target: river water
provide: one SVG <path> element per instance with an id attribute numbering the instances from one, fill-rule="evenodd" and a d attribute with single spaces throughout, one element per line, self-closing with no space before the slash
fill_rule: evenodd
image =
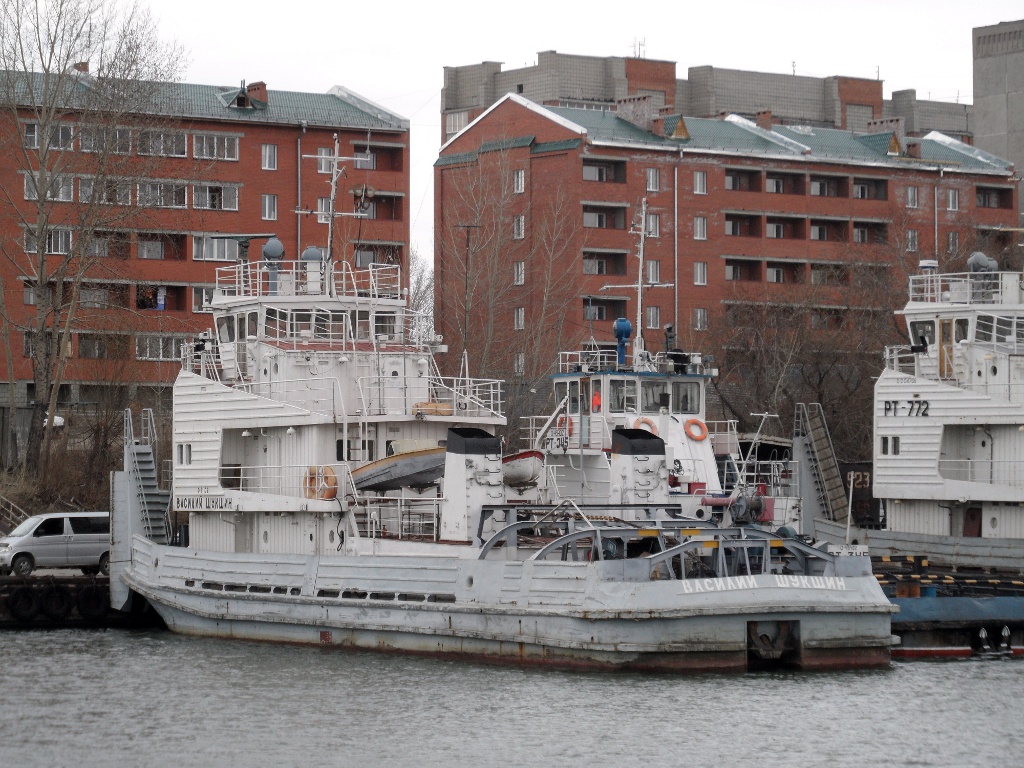
<path id="1" fill-rule="evenodd" d="M 1024 660 L 994 658 L 947 662 L 895 663 L 890 670 L 847 673 L 760 673 L 687 677 L 625 673 L 560 672 L 324 649 L 188 638 L 157 630 L 4 631 L 0 667 L 0 766 L 410 766 L 759 766 L 1007 766 L 1024 764 Z"/>

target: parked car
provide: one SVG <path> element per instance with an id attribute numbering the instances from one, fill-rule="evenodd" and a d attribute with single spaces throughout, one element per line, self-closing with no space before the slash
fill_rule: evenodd
<path id="1" fill-rule="evenodd" d="M 30 575 L 35 568 L 79 568 L 87 575 L 99 573 L 107 576 L 109 569 L 110 526 L 109 512 L 75 512 L 42 514 L 26 519 L 6 537 L 0 538 L 0 571 L 23 577 Z"/>

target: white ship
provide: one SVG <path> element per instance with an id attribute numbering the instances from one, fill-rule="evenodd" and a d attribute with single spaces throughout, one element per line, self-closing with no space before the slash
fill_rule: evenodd
<path id="1" fill-rule="evenodd" d="M 813 533 L 835 542 L 850 541 L 869 546 L 872 555 L 919 555 L 938 565 L 1005 569 L 1018 572 L 1024 569 L 1024 295 L 1021 273 L 999 271 L 994 261 L 977 252 L 968 262 L 968 273 L 936 274 L 936 262 L 922 261 L 922 274 L 910 277 L 908 302 L 902 312 L 912 344 L 885 349 L 885 367 L 876 383 L 874 409 L 874 496 L 881 500 L 883 524 L 879 530 L 847 525 L 845 520 L 814 519 Z"/>
<path id="2" fill-rule="evenodd" d="M 502 424 L 500 381 L 439 376 L 430 344 L 417 341 L 394 266 L 358 271 L 323 260 L 315 253 L 297 261 L 267 260 L 221 268 L 213 304 L 216 332 L 189 349 L 174 388 L 172 515 L 188 515 L 189 545 L 167 545 L 153 447 L 157 440 L 150 415 L 126 443 L 126 470 L 116 474 L 113 493 L 112 605 L 124 609 L 134 593 L 148 600 L 174 632 L 566 665 L 655 669 L 744 669 L 753 663 L 782 661 L 806 668 L 875 666 L 889 663 L 891 611 L 861 550 L 826 551 L 752 527 L 722 528 L 688 521 L 671 498 L 624 497 L 625 503 L 589 504 L 566 491 L 560 505 L 527 502 L 505 483 L 496 426 Z M 396 489 L 361 490 L 353 478 L 360 468 L 405 451 L 420 452 L 443 448 L 443 473 L 435 481 L 416 472 Z M 634 452 L 618 473 L 634 491 L 649 477 Z"/>

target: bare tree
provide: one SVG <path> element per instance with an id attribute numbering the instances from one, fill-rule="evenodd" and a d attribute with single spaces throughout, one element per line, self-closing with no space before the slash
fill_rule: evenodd
<path id="1" fill-rule="evenodd" d="M 142 211 L 131 205 L 133 190 L 150 169 L 158 152 L 133 152 L 143 141 L 152 142 L 158 125 L 163 84 L 175 78 L 182 58 L 176 46 L 160 43 L 152 17 L 142 7 L 103 0 L 0 0 L 0 136 L 13 170 L 0 175 L 0 203 L 5 224 L 0 253 L 6 262 L 0 272 L 6 279 L 0 290 L 13 292 L 12 280 L 23 279 L 35 307 L 30 316 L 17 316 L 3 303 L 4 341 L 12 411 L 14 374 L 11 331 L 23 331 L 32 369 L 34 399 L 26 462 L 45 474 L 46 450 L 60 389 L 71 348 L 72 330 L 76 324 L 84 279 L 101 281 L 115 270 L 104 265 L 113 233 L 123 230 Z"/>

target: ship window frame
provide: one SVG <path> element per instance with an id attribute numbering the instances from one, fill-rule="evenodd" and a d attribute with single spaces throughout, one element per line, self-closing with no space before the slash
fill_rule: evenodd
<path id="1" fill-rule="evenodd" d="M 668 382 L 663 379 L 649 379 L 645 378 L 640 382 L 641 402 L 641 412 L 647 414 L 657 414 L 661 412 L 661 408 L 667 406 L 669 401 Z"/>
<path id="2" fill-rule="evenodd" d="M 672 413 L 679 414 L 700 414 L 700 384 L 695 381 L 673 381 L 671 388 L 671 407 Z M 694 404 L 689 407 L 684 407 L 682 402 L 693 402 Z"/>
<path id="3" fill-rule="evenodd" d="M 608 409 L 610 413 L 637 413 L 636 404 L 637 400 L 635 380 L 623 378 L 610 378 L 608 386 Z"/>

